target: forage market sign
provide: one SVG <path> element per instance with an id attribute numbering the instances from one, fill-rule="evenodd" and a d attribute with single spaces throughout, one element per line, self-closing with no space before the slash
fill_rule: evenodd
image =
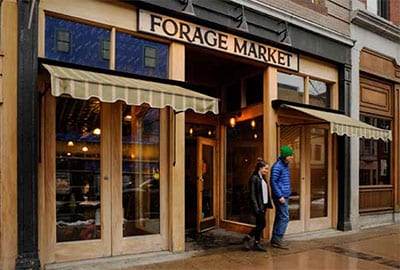
<path id="1" fill-rule="evenodd" d="M 138 15 L 138 28 L 140 32 L 144 32 L 171 39 L 204 47 L 228 53 L 247 58 L 268 64 L 298 71 L 299 63 L 299 59 L 297 54 L 264 44 L 256 42 L 233 35 L 174 18 L 145 10 L 140 9 Z"/>

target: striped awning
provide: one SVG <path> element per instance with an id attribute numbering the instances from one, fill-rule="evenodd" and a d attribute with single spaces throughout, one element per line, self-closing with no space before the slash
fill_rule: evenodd
<path id="1" fill-rule="evenodd" d="M 335 133 L 342 136 L 344 135 L 356 137 L 361 137 L 371 139 L 381 139 L 384 141 L 392 140 L 392 135 L 390 130 L 381 129 L 352 118 L 348 116 L 341 114 L 323 111 L 307 108 L 283 104 L 282 106 L 290 108 L 299 111 L 330 123 L 330 132 Z"/>
<path id="2" fill-rule="evenodd" d="M 218 115 L 218 99 L 175 85 L 139 79 L 125 77 L 89 71 L 51 65 L 47 64 L 42 64 L 49 72 L 51 76 L 51 92 L 53 96 L 59 96 L 66 93 L 74 98 L 85 100 L 94 97 L 104 102 L 113 103 L 119 100 L 123 101 L 129 105 L 139 105 L 146 103 L 155 108 L 163 108 L 167 106 L 171 107 L 176 111 L 183 111 L 190 109 L 198 113 L 212 112 Z"/>

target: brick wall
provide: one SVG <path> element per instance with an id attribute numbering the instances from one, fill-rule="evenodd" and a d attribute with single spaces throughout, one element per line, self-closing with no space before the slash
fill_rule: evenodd
<path id="1" fill-rule="evenodd" d="M 390 3 L 390 19 L 395 25 L 400 26 L 400 0 L 391 0 Z"/>
<path id="2" fill-rule="evenodd" d="M 350 17 L 350 0 L 320 0 L 318 4 L 314 4 L 309 0 L 260 0 L 268 5 L 269 5 L 300 17 L 329 29 L 333 30 L 346 36 L 350 36 L 350 30 L 349 23 Z"/>

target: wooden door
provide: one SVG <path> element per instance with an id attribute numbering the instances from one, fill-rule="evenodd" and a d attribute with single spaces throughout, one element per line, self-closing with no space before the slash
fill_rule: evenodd
<path id="1" fill-rule="evenodd" d="M 197 201 L 197 231 L 200 232 L 214 228 L 216 225 L 216 208 L 217 204 L 216 191 L 216 141 L 208 138 L 198 137 L 197 140 Z"/>
<path id="2" fill-rule="evenodd" d="M 289 211 L 290 221 L 287 232 L 290 233 L 297 233 L 324 229 L 332 227 L 332 184 L 331 177 L 332 173 L 331 168 L 332 160 L 331 151 L 331 137 L 327 128 L 323 126 L 282 126 L 280 129 L 280 146 L 284 145 L 288 145 L 293 148 L 295 157 L 289 166 L 291 174 L 291 195 L 289 199 Z"/>
<path id="3" fill-rule="evenodd" d="M 167 139 L 168 121 L 166 109 L 154 109 L 147 106 L 130 106 L 120 103 L 113 106 L 112 139 L 110 160 L 112 160 L 112 198 L 111 202 L 112 216 L 112 229 L 111 233 L 112 243 L 112 255 L 114 256 L 164 250 L 168 249 L 167 242 L 168 226 L 166 226 L 167 218 L 167 181 L 168 177 L 167 158 Z"/>
<path id="4" fill-rule="evenodd" d="M 42 141 L 44 150 L 43 183 L 40 187 L 44 201 L 39 210 L 41 214 L 40 230 L 44 238 L 42 247 L 44 264 L 60 262 L 164 250 L 168 249 L 167 206 L 167 181 L 168 177 L 166 140 L 167 136 L 168 115 L 166 110 L 155 110 L 144 107 L 129 107 L 127 110 L 135 114 L 133 123 L 126 121 L 122 112 L 124 105 L 120 103 L 114 104 L 101 103 L 96 100 L 78 100 L 70 98 L 56 98 L 48 96 L 44 108 L 44 137 Z M 160 131 L 159 140 L 154 131 Z M 148 133 L 154 135 L 151 141 L 148 137 Z M 134 136 L 125 135 L 126 130 Z M 146 119 L 146 113 L 151 114 Z"/>

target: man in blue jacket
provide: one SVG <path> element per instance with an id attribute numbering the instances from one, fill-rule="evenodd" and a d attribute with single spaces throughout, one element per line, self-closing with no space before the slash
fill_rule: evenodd
<path id="1" fill-rule="evenodd" d="M 272 197 L 275 207 L 275 217 L 273 227 L 271 242 L 272 247 L 287 249 L 289 247 L 282 242 L 289 220 L 289 214 L 288 207 L 289 197 L 291 192 L 290 181 L 290 171 L 288 166 L 290 161 L 294 159 L 293 150 L 289 146 L 285 145 L 280 148 L 280 155 L 277 160 L 273 165 L 271 169 L 270 178 L 270 182 L 272 193 Z"/>

